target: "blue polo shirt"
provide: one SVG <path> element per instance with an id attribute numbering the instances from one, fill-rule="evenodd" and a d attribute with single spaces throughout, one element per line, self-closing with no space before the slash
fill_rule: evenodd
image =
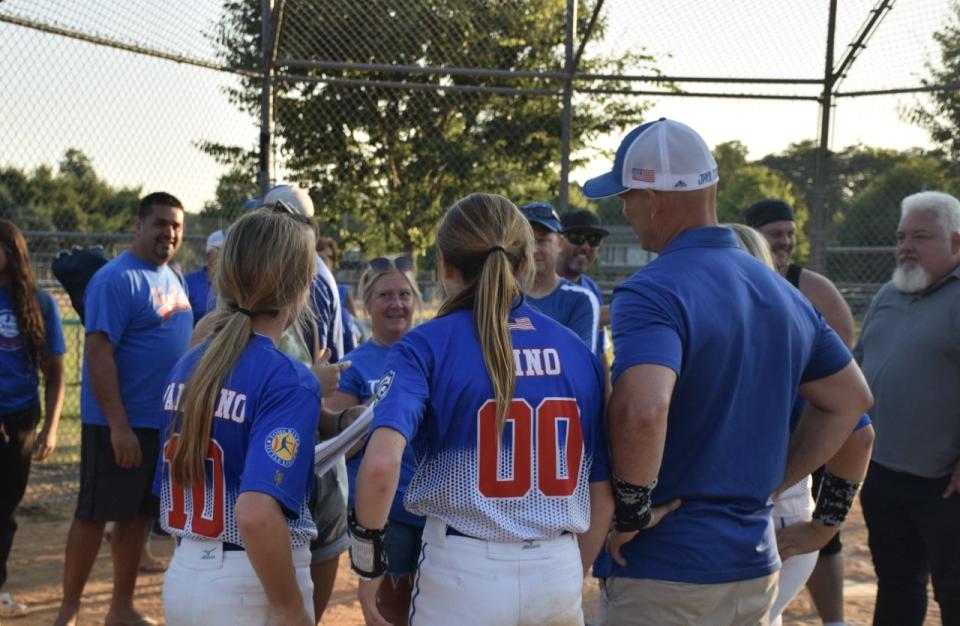
<path id="1" fill-rule="evenodd" d="M 31 407 L 39 402 L 39 366 L 30 367 L 24 348 L 23 340 L 10 291 L 7 286 L 0 286 L 0 416 L 19 412 Z M 44 322 L 47 355 L 64 355 L 65 345 L 58 308 L 56 303 L 48 293 L 38 288 L 36 296 Z"/>
<path id="2" fill-rule="evenodd" d="M 744 580 L 768 575 L 780 568 L 768 498 L 785 474 L 791 408 L 800 384 L 833 375 L 852 360 L 848 350 L 809 302 L 777 274 L 739 248 L 733 232 L 724 228 L 701 228 L 682 232 L 653 261 L 618 288 L 611 307 L 615 355 L 613 381 L 634 365 L 653 364 L 671 368 L 678 376 L 670 405 L 664 455 L 653 499 L 655 505 L 679 498 L 683 505 L 651 529 L 642 531 L 622 549 L 629 566 L 620 567 L 604 552 L 593 568 L 596 576 L 620 576 L 705 584 Z"/>
<path id="3" fill-rule="evenodd" d="M 599 318 L 599 301 L 589 289 L 573 283 L 562 277 L 557 287 L 549 294 L 543 298 L 525 297 L 526 302 L 542 313 L 555 320 L 575 333 L 593 353 L 598 354 L 597 333 Z"/>
<path id="4" fill-rule="evenodd" d="M 194 326 L 198 323 L 200 319 L 215 308 L 216 304 L 216 296 L 209 279 L 206 266 L 205 266 L 193 272 L 186 274 L 184 278 L 187 288 L 189 301 L 194 314 Z"/>
<path id="5" fill-rule="evenodd" d="M 178 359 L 187 352 L 193 325 L 193 316 L 187 296 L 176 274 L 167 265 L 155 266 L 126 251 L 98 270 L 87 286 L 84 294 L 86 334 L 103 332 L 113 345 L 121 397 L 131 428 L 159 428 L 164 382 Z M 94 395 L 90 380 L 88 358 L 83 358 L 83 375 L 81 391 L 81 421 L 86 424 L 109 425 Z"/>

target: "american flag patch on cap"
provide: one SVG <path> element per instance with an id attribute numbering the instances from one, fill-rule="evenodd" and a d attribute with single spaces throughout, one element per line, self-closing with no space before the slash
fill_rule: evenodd
<path id="1" fill-rule="evenodd" d="M 632 180 L 641 182 L 654 183 L 656 179 L 656 175 L 655 170 L 650 169 L 632 168 Z"/>

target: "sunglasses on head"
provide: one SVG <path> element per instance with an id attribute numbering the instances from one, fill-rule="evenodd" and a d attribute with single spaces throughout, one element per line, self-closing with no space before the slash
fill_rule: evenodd
<path id="1" fill-rule="evenodd" d="M 586 243 L 591 247 L 598 247 L 602 241 L 604 236 L 598 233 L 568 232 L 570 233 L 564 233 L 564 237 L 572 244 L 576 246 L 582 245 Z"/>
<path id="2" fill-rule="evenodd" d="M 288 203 L 282 200 L 278 200 L 274 202 L 263 206 L 271 208 L 275 212 L 288 215 L 305 224 L 311 224 L 311 220 L 305 216 Z"/>
<path id="3" fill-rule="evenodd" d="M 409 256 L 403 255 L 392 259 L 385 257 L 378 257 L 370 260 L 368 263 L 371 269 L 378 273 L 388 272 L 392 267 L 401 272 L 406 272 L 412 270 L 413 266 L 413 259 Z"/>

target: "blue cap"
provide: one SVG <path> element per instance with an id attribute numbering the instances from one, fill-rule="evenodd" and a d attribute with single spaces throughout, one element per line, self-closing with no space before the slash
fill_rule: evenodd
<path id="1" fill-rule="evenodd" d="M 544 202 L 531 202 L 524 205 L 520 208 L 521 211 L 531 224 L 536 223 L 543 226 L 552 232 L 560 232 L 562 228 L 558 214 L 551 204 Z"/>
<path id="2" fill-rule="evenodd" d="M 589 180 L 583 185 L 583 192 L 588 198 L 597 199 L 619 195 L 632 188 L 665 191 L 691 191 L 715 185 L 719 179 L 716 163 L 705 142 L 693 129 L 679 122 L 662 118 L 636 127 L 625 136 L 617 150 L 611 171 Z"/>

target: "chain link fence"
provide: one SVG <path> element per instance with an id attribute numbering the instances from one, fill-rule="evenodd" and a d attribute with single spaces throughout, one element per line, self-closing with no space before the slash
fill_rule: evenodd
<path id="1" fill-rule="evenodd" d="M 562 209 L 595 209 L 610 230 L 593 271 L 607 292 L 650 258 L 637 244 L 616 200 L 587 202 L 578 184 L 607 168 L 624 131 L 642 121 L 664 116 L 690 123 L 713 146 L 720 166 L 719 209 L 721 221 L 742 221 L 746 207 L 764 197 L 782 197 L 794 206 L 800 231 L 796 258 L 835 280 L 858 316 L 893 269 L 892 245 L 902 197 L 927 188 L 957 193 L 956 150 L 949 144 L 949 101 L 958 87 L 953 39 L 960 9 L 952 0 L 843 0 L 713 3 L 685 0 L 503 0 L 498 2 L 401 0 L 218 0 L 106 3 L 101 0 L 4 0 L 0 13 L 0 212 L 31 232 L 30 250 L 39 277 L 48 282 L 50 256 L 63 247 L 96 242 L 122 249 L 137 197 L 160 188 L 181 197 L 190 212 L 181 263 L 187 272 L 202 263 L 202 237 L 236 217 L 243 202 L 277 181 L 294 181 L 310 188 L 324 233 L 334 237 L 355 261 L 385 252 L 415 252 L 425 280 L 431 277 L 433 232 L 445 206 L 470 191 L 497 191 L 519 203 L 546 199 Z M 60 298 L 68 343 L 68 398 L 62 439 L 75 416 L 82 334 L 66 301 Z"/>

